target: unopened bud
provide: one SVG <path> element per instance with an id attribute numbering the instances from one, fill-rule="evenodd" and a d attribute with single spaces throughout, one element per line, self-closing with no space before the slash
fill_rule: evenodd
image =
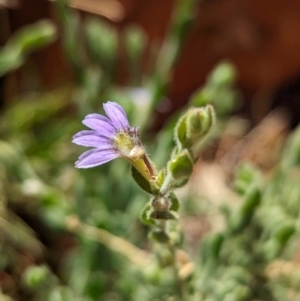
<path id="1" fill-rule="evenodd" d="M 215 114 L 213 107 L 210 105 L 205 106 L 207 107 L 201 108 L 193 108 L 187 112 L 187 136 L 193 145 L 197 144 L 203 136 L 204 136 L 208 133 L 212 126 L 214 122 Z"/>
<path id="2" fill-rule="evenodd" d="M 180 118 L 176 126 L 175 131 L 175 136 L 177 144 L 179 149 L 190 148 L 194 146 L 200 142 L 200 139 L 206 135 L 209 131 L 214 123 L 215 115 L 214 108 L 210 105 L 200 108 L 193 108 L 189 109 L 185 115 Z"/>
<path id="3" fill-rule="evenodd" d="M 188 151 L 186 149 L 177 155 L 169 162 L 168 167 L 169 171 L 174 179 L 179 180 L 186 178 L 190 176 L 193 170 L 193 161 Z"/>

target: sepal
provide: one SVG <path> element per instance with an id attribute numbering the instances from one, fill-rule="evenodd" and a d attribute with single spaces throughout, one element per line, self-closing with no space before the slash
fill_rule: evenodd
<path id="1" fill-rule="evenodd" d="M 187 114 L 184 114 L 178 121 L 176 125 L 175 130 L 174 136 L 175 136 L 176 143 L 179 149 L 190 148 L 191 146 L 191 142 L 187 137 L 187 124 L 186 122 L 187 118 Z"/>
<path id="2" fill-rule="evenodd" d="M 144 223 L 146 225 L 151 226 L 155 225 L 155 221 L 150 217 L 151 211 L 152 213 L 152 208 L 150 203 L 147 203 L 144 207 L 141 213 L 140 218 L 143 224 Z"/>
<path id="3" fill-rule="evenodd" d="M 154 211 L 150 213 L 150 218 L 154 219 L 165 220 L 177 220 L 178 218 L 178 214 L 176 212 L 172 211 Z"/>
<path id="4" fill-rule="evenodd" d="M 170 206 L 170 210 L 176 212 L 179 210 L 180 204 L 178 199 L 175 194 L 176 193 L 171 192 L 168 196 L 168 200 L 169 199 L 171 204 Z"/>
<path id="5" fill-rule="evenodd" d="M 162 169 L 158 174 L 155 179 L 151 180 L 151 188 L 152 192 L 158 194 L 165 180 L 166 174 L 166 170 L 164 169 Z"/>

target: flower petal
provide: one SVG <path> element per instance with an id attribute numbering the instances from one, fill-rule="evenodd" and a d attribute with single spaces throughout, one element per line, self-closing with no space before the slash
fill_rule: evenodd
<path id="1" fill-rule="evenodd" d="M 117 130 L 127 130 L 129 126 L 129 124 L 127 116 L 125 112 L 122 107 L 118 104 L 114 102 L 110 102 L 110 101 L 102 105 L 107 115 L 110 119 Z"/>
<path id="2" fill-rule="evenodd" d="M 103 148 L 108 148 L 112 146 L 111 139 L 107 137 L 102 135 L 95 131 L 82 131 L 73 136 L 73 138 L 72 142 L 76 144 L 88 147 L 95 147 L 105 149 Z"/>
<path id="3" fill-rule="evenodd" d="M 88 114 L 82 122 L 83 124 L 92 129 L 108 137 L 113 135 L 116 131 L 110 120 L 106 117 L 99 114 Z"/>
<path id="4" fill-rule="evenodd" d="M 75 163 L 76 168 L 88 168 L 100 165 L 112 160 L 121 156 L 121 154 L 117 152 L 114 148 L 100 149 L 96 149 L 98 148 L 87 151 L 81 155 Z"/>

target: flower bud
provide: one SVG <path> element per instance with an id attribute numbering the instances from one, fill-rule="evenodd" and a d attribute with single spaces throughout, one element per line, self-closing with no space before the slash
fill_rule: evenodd
<path id="1" fill-rule="evenodd" d="M 188 148 L 189 149 L 199 143 L 200 139 L 208 133 L 212 126 L 214 122 L 215 117 L 215 113 L 213 108 L 210 104 L 206 106 L 201 108 L 190 108 L 187 112 L 178 122 L 175 129 L 175 137 L 177 144 L 180 149 Z"/>
<path id="2" fill-rule="evenodd" d="M 199 142 L 201 138 L 207 134 L 211 128 L 213 124 L 215 116 L 214 108 L 210 105 L 205 106 L 207 107 L 201 108 L 193 108 L 188 111 L 187 116 L 187 136 L 193 145 L 195 145 Z"/>
<path id="3" fill-rule="evenodd" d="M 188 151 L 186 149 L 177 155 L 169 162 L 168 167 L 169 171 L 174 179 L 177 180 L 182 180 L 190 176 L 193 170 L 193 161 Z"/>

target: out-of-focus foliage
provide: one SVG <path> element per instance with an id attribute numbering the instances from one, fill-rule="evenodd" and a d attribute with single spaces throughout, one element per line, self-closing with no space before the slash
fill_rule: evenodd
<path id="1" fill-rule="evenodd" d="M 237 173 L 235 182 L 242 199 L 238 210 L 227 209 L 225 229 L 221 232 L 209 235 L 201 245 L 201 259 L 199 263 L 199 271 L 195 277 L 195 281 L 198 291 L 197 298 L 203 300 L 299 300 L 299 268 L 295 265 L 287 270 L 285 266 L 290 267 L 290 261 L 296 253 L 299 241 L 299 231 L 298 227 L 300 200 L 300 188 L 298 184 L 300 168 L 298 157 L 300 152 L 299 143 L 300 131 L 299 127 L 291 136 L 288 144 L 283 153 L 281 161 L 271 177 L 267 178 L 252 166 L 247 165 L 241 166 Z"/>
<path id="2" fill-rule="evenodd" d="M 120 159 L 100 167 L 86 170 L 75 170 L 74 163 L 82 150 L 70 142 L 73 135 L 82 128 L 80 121 L 86 113 L 101 112 L 102 103 L 109 98 L 123 105 L 133 126 L 141 126 L 142 137 L 152 158 L 160 167 L 167 162 L 172 148 L 174 127 L 179 115 L 171 118 L 159 133 L 151 135 L 147 130 L 148 122 L 153 116 L 154 110 L 167 94 L 173 66 L 176 62 L 185 34 L 192 19 L 194 1 L 181 0 L 176 7 L 169 33 L 150 73 L 146 76 L 140 71 L 140 60 L 148 41 L 142 30 L 134 25 L 119 33 L 112 27 L 94 18 L 82 19 L 62 1 L 57 2 L 57 10 L 64 33 L 62 38 L 66 52 L 76 76 L 76 89 L 66 87 L 48 92 L 33 92 L 19 97 L 18 102 L 2 111 L 0 122 L 0 267 L 1 275 L 18 284 L 5 296 L 0 294 L 0 299 L 9 300 L 8 294 L 17 300 L 104 300 L 108 301 L 129 300 L 205 300 L 209 301 L 286 300 L 299 300 L 299 268 L 291 262 L 297 250 L 299 233 L 298 218 L 300 202 L 299 169 L 300 159 L 300 130 L 296 130 L 291 136 L 280 161 L 270 176 L 251 165 L 241 165 L 237 171 L 234 187 L 240 196 L 239 208 L 222 208 L 225 218 L 224 228 L 220 232 L 207 234 L 196 252 L 191 255 L 194 265 L 186 265 L 189 260 L 184 252 L 177 254 L 181 264 L 179 278 L 175 277 L 170 251 L 163 244 L 150 246 L 147 236 L 148 228 L 140 222 L 141 211 L 149 199 L 129 176 L 130 166 Z M 208 76 L 207 83 L 189 99 L 189 104 L 196 106 L 212 103 L 216 109 L 218 122 L 214 133 L 198 149 L 203 149 L 212 138 L 218 137 L 227 121 L 228 114 L 233 112 L 237 105 L 238 94 L 234 88 L 235 73 L 230 63 L 222 63 Z M 53 36 L 52 26 L 40 24 L 38 28 L 15 36 L 3 51 L 11 44 L 22 52 L 22 56 L 17 55 L 9 66 L 1 69 L 3 73 L 19 66 L 24 60 L 23 54 L 40 45 L 40 41 Z M 117 65 L 116 56 L 122 39 L 128 56 L 130 79 L 127 88 L 116 86 L 114 82 Z M 181 236 L 178 224 L 173 223 L 179 247 L 185 249 L 185 239 Z M 156 240 L 164 241 L 164 237 L 152 233 Z M 152 223 L 143 216 L 144 222 Z"/>
<path id="3" fill-rule="evenodd" d="M 10 39 L 5 46 L 0 49 L 0 77 L 4 74 L 21 66 L 25 61 L 28 54 L 33 51 L 51 43 L 56 37 L 56 29 L 52 22 L 46 20 L 24 27 L 15 33 Z"/>

